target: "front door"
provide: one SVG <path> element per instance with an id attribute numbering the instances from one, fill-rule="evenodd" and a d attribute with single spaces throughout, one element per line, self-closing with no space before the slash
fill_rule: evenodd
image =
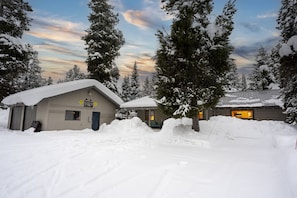
<path id="1" fill-rule="evenodd" d="M 98 130 L 100 125 L 100 112 L 93 112 L 92 115 L 92 129 L 94 130 Z"/>

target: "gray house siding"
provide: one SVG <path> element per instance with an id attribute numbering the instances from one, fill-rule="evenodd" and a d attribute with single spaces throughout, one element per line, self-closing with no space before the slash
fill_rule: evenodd
<path id="1" fill-rule="evenodd" d="M 92 127 L 92 118 L 93 112 L 100 112 L 99 125 L 103 123 L 109 123 L 115 119 L 115 110 L 120 107 L 113 103 L 95 89 L 93 88 L 86 88 L 45 99 L 44 99 L 34 106 L 25 106 L 22 104 L 11 106 L 10 119 L 8 128 L 15 130 L 26 130 L 30 128 L 34 120 L 41 122 L 41 130 L 62 130 L 66 129 L 75 130 L 79 130 Z M 79 120 L 66 120 L 65 115 L 67 111 L 76 111 L 80 113 L 80 117 Z M 86 99 L 89 101 L 92 101 L 93 107 L 87 107 L 83 104 Z"/>
<path id="2" fill-rule="evenodd" d="M 275 106 L 273 107 L 241 107 L 231 108 L 227 107 L 221 108 L 215 108 L 211 110 L 209 110 L 209 116 L 216 116 L 220 115 L 225 116 L 229 116 L 233 115 L 230 113 L 234 110 L 252 110 L 253 112 L 253 119 L 256 120 L 270 120 L 281 121 L 285 121 L 286 117 L 287 116 L 283 113 L 283 109 L 279 107 Z"/>
<path id="3" fill-rule="evenodd" d="M 254 119 L 257 120 L 272 120 L 281 121 L 285 121 L 286 117 L 286 116 L 283 112 L 284 110 L 279 107 L 264 107 L 260 108 L 254 108 Z"/>
<path id="4" fill-rule="evenodd" d="M 100 94 L 94 89 L 88 88 L 84 89 L 61 95 L 46 99 L 38 104 L 38 109 L 36 119 L 42 122 L 42 130 L 61 130 L 65 129 L 78 130 L 92 127 L 92 116 L 93 112 L 100 112 L 100 125 L 103 123 L 109 123 L 116 117 L 114 117 L 116 109 L 118 106 L 109 101 L 107 98 Z M 80 112 L 80 116 L 79 120 L 66 120 L 65 115 L 66 111 L 76 111 Z M 85 107 L 82 103 L 86 99 L 87 99 L 97 104 L 92 107 Z"/>

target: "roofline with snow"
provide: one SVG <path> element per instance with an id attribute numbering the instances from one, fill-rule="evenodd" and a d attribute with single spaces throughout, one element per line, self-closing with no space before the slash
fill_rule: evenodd
<path id="1" fill-rule="evenodd" d="M 109 89 L 101 83 L 96 80 L 92 79 L 82 79 L 84 80 L 79 80 L 68 82 L 41 87 L 28 90 L 16 93 L 8 96 L 4 98 L 1 102 L 4 104 L 9 106 L 17 104 L 23 104 L 27 106 L 33 106 L 37 104 L 44 99 L 49 98 L 60 95 L 79 90 L 87 88 L 93 88 L 97 89 L 97 91 L 103 95 L 115 104 L 119 106 L 123 103 L 123 100 Z"/>

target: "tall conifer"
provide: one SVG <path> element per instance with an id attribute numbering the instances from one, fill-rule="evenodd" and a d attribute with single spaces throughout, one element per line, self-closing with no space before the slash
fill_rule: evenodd
<path id="1" fill-rule="evenodd" d="M 117 91 L 115 80 L 119 75 L 114 73 L 119 70 L 116 70 L 113 68 L 117 67 L 115 63 L 115 58 L 120 55 L 119 51 L 121 47 L 124 43 L 124 39 L 121 31 L 115 28 L 119 21 L 118 14 L 113 13 L 114 7 L 108 4 L 108 0 L 91 0 L 89 4 L 88 4 L 91 10 L 91 12 L 88 18 L 90 22 L 90 28 L 86 30 L 87 34 L 82 38 L 85 42 L 87 47 L 86 47 L 88 54 L 87 62 L 88 66 L 88 70 L 90 74 L 90 78 L 95 79 L 99 81 L 115 92 Z"/>
<path id="2" fill-rule="evenodd" d="M 164 5 L 163 9 L 169 14 L 174 16 L 170 34 L 159 31 L 157 34 L 160 46 L 156 55 L 156 69 L 158 77 L 157 86 L 157 96 L 161 108 L 165 113 L 175 116 L 185 116 L 193 118 L 193 129 L 199 132 L 198 112 L 214 106 L 224 94 L 224 87 L 227 83 L 226 78 L 227 73 L 231 70 L 230 60 L 229 56 L 231 52 L 232 48 L 229 44 L 229 37 L 233 28 L 233 23 L 232 21 L 235 10 L 234 1 L 229 1 L 224 8 L 223 12 L 212 24 L 209 18 L 213 8 L 213 4 L 212 0 L 161 0 Z"/>

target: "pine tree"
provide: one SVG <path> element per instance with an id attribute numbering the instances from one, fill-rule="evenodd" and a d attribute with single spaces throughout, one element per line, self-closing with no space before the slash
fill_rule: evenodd
<path id="1" fill-rule="evenodd" d="M 254 70 L 250 76 L 249 81 L 250 79 L 250 83 L 249 85 L 250 89 L 255 90 L 264 90 L 271 89 L 270 85 L 275 82 L 273 80 L 273 75 L 271 71 L 270 70 L 270 57 L 267 53 L 264 47 L 261 47 L 258 52 L 257 56 L 256 57 L 256 62 Z"/>
<path id="2" fill-rule="evenodd" d="M 41 67 L 39 66 L 38 53 L 38 52 L 34 50 L 32 46 L 28 44 L 27 46 L 26 44 L 26 50 L 28 53 L 27 59 L 26 62 L 26 67 L 25 72 L 20 74 L 20 76 L 16 79 L 15 80 L 17 88 L 17 91 L 21 91 L 39 87 L 44 85 L 45 78 L 44 80 L 41 75 L 42 71 Z"/>
<path id="3" fill-rule="evenodd" d="M 227 84 L 225 86 L 225 90 L 228 91 L 235 91 L 242 90 L 242 84 L 240 83 L 239 76 L 237 72 L 236 64 L 235 63 L 233 59 L 230 59 L 230 71 L 226 74 L 226 78 Z"/>
<path id="4" fill-rule="evenodd" d="M 49 76 L 47 80 L 45 80 L 44 85 L 52 85 L 53 83 L 53 79 L 50 77 Z"/>
<path id="5" fill-rule="evenodd" d="M 131 93 L 130 78 L 129 76 L 125 76 L 123 80 L 122 87 L 122 91 L 120 95 L 122 99 L 122 100 L 126 102 L 131 100 Z"/>
<path id="6" fill-rule="evenodd" d="M 67 72 L 66 71 L 65 78 L 65 79 L 57 81 L 59 82 L 57 83 L 66 82 L 73 81 L 81 79 L 86 79 L 87 77 L 87 75 L 86 75 L 80 71 L 80 69 L 77 65 L 73 65 L 75 66 Z"/>
<path id="7" fill-rule="evenodd" d="M 229 56 L 231 52 L 232 48 L 229 44 L 229 37 L 233 28 L 233 24 L 232 20 L 235 12 L 234 1 L 229 1 L 224 8 L 222 15 L 218 16 L 213 24 L 209 20 L 209 16 L 213 8 L 213 4 L 211 0 L 190 0 L 186 1 L 176 0 L 161 0 L 164 5 L 163 9 L 169 14 L 174 15 L 173 23 L 172 23 L 170 35 L 167 35 L 160 31 L 158 31 L 157 35 L 160 45 L 156 55 L 156 69 L 158 77 L 157 86 L 157 98 L 160 102 L 159 106 L 168 115 L 193 117 L 193 129 L 199 132 L 198 112 L 215 105 L 224 94 L 224 88 L 227 84 L 226 75 L 231 69 L 230 60 Z"/>
<path id="8" fill-rule="evenodd" d="M 88 66 L 88 70 L 90 74 L 90 78 L 95 79 L 99 81 L 105 85 L 113 91 L 117 91 L 116 84 L 114 81 L 118 75 L 114 72 L 119 70 L 113 70 L 116 66 L 115 62 L 115 58 L 120 55 L 119 51 L 124 42 L 123 36 L 121 31 L 114 28 L 119 23 L 118 15 L 113 13 L 113 6 L 109 5 L 106 0 L 91 0 L 89 4 L 88 4 L 91 10 L 91 13 L 88 18 L 91 24 L 89 29 L 87 31 L 87 35 L 81 38 L 85 41 L 87 47 L 86 47 L 88 54 L 87 62 Z"/>
<path id="9" fill-rule="evenodd" d="M 17 91 L 17 87 L 15 84 L 15 79 L 19 77 L 22 72 L 23 74 L 26 70 L 26 62 L 28 54 L 21 41 L 22 36 L 24 32 L 29 30 L 29 26 L 31 19 L 27 16 L 28 12 L 32 12 L 32 9 L 30 5 L 22 0 L 0 0 L 0 65 L 0 99 L 8 95 Z"/>
<path id="10" fill-rule="evenodd" d="M 281 46 L 279 51 L 280 57 L 280 66 L 279 70 L 280 84 L 282 95 L 284 102 L 285 111 L 287 115 L 287 122 L 292 123 L 297 123 L 297 46 L 297 10 L 297 1 L 286 0 L 282 0 L 282 4 L 277 21 L 278 23 L 278 29 L 281 30 L 281 38 L 282 36 Z"/>
<path id="11" fill-rule="evenodd" d="M 280 81 L 279 71 L 280 65 L 280 59 L 279 50 L 281 46 L 278 43 L 271 51 L 271 53 L 269 57 L 269 68 L 272 74 L 272 79 L 275 84 L 276 87 L 279 87 Z"/>
<path id="12" fill-rule="evenodd" d="M 132 73 L 131 78 L 130 84 L 131 92 L 131 100 L 133 100 L 139 97 L 140 93 L 140 88 L 139 77 L 137 69 L 137 66 L 136 61 L 134 64 Z"/>
<path id="13" fill-rule="evenodd" d="M 151 96 L 153 91 L 152 83 L 150 81 L 148 76 L 146 76 L 143 87 L 142 92 L 142 96 Z"/>
<path id="14" fill-rule="evenodd" d="M 247 85 L 246 78 L 245 74 L 242 74 L 241 83 L 241 89 L 242 91 L 246 91 L 247 89 Z"/>

